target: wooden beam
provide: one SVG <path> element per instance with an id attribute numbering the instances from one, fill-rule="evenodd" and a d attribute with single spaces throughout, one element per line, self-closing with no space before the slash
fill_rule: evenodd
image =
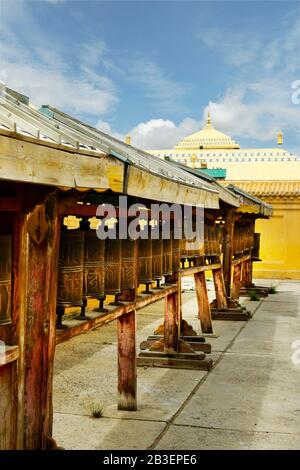
<path id="1" fill-rule="evenodd" d="M 222 264 L 218 263 L 212 263 L 214 264 L 209 264 L 200 266 L 190 267 L 181 269 L 180 272 L 181 277 L 191 276 L 199 272 L 209 271 L 220 268 Z"/>
<path id="2" fill-rule="evenodd" d="M 242 264 L 245 261 L 251 258 L 250 254 L 246 254 L 248 255 L 243 255 L 233 260 L 232 261 L 232 266 L 234 266 L 238 264 Z"/>
<path id="3" fill-rule="evenodd" d="M 137 376 L 136 353 L 136 313 L 134 309 L 132 311 L 118 318 L 118 397 L 118 409 L 121 410 L 133 411 L 137 410 Z"/>
<path id="4" fill-rule="evenodd" d="M 212 333 L 213 331 L 211 315 L 210 307 L 205 277 L 205 272 L 199 272 L 194 274 L 196 295 L 198 306 L 198 316 L 200 320 L 202 332 L 205 333 Z"/>
<path id="5" fill-rule="evenodd" d="M 178 291 L 178 287 L 173 285 L 160 291 L 150 295 L 146 295 L 141 298 L 137 298 L 135 302 L 130 302 L 119 307 L 115 308 L 108 306 L 109 312 L 100 315 L 77 325 L 64 330 L 57 331 L 56 336 L 56 344 L 64 342 L 72 337 L 85 332 L 91 329 L 100 327 L 110 322 L 115 320 L 121 316 L 133 310 L 137 310 L 142 308 L 165 297 L 168 294 Z"/>
<path id="6" fill-rule="evenodd" d="M 21 211 L 21 206 L 22 206 L 20 198 L 12 197 L 0 197 L 0 211 L 19 212 Z"/>

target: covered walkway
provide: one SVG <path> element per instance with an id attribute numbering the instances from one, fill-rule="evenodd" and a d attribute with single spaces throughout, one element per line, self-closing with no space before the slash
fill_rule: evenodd
<path id="1" fill-rule="evenodd" d="M 212 345 L 212 354 L 215 364 L 211 372 L 152 368 L 138 368 L 138 412 L 117 412 L 115 395 L 117 379 L 116 342 L 116 325 L 112 323 L 99 329 L 78 336 L 57 346 L 54 385 L 54 437 L 59 445 L 67 449 L 279 449 L 300 449 L 300 282 L 282 281 L 277 285 L 277 293 L 259 301 L 241 300 L 255 314 L 249 322 L 214 321 L 214 334 L 207 339 Z M 142 341 L 163 321 L 163 302 L 158 302 L 138 311 L 138 342 Z M 195 294 L 187 291 L 183 294 L 184 316 L 199 332 Z M 91 407 L 96 404 L 103 408 L 103 416 L 98 419 L 91 417 Z M 264 285 L 275 285 L 274 281 L 263 281 Z"/>

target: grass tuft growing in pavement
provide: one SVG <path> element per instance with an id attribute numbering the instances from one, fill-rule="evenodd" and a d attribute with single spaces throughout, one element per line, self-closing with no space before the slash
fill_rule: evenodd
<path id="1" fill-rule="evenodd" d="M 256 301 L 260 300 L 260 299 L 256 292 L 254 291 L 250 291 L 249 293 L 249 297 L 251 301 Z"/>
<path id="2" fill-rule="evenodd" d="M 99 418 L 103 416 L 103 406 L 102 406 L 99 404 L 92 404 L 91 407 L 91 413 L 94 418 Z"/>
<path id="3" fill-rule="evenodd" d="M 277 292 L 277 288 L 275 286 L 271 286 L 269 289 L 269 294 L 276 294 Z"/>

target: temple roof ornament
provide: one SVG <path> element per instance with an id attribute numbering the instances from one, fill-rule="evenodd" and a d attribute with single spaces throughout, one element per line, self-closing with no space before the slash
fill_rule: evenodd
<path id="1" fill-rule="evenodd" d="M 176 145 L 175 149 L 191 149 L 195 150 L 202 149 L 238 149 L 240 148 L 239 144 L 235 142 L 232 138 L 221 132 L 217 130 L 212 126 L 211 121 L 210 113 L 208 112 L 206 124 L 202 130 L 192 134 L 188 136 L 183 139 Z"/>

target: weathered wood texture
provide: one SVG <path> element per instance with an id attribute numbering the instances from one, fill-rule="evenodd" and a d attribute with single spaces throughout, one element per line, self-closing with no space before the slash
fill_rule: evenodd
<path id="1" fill-rule="evenodd" d="M 196 295 L 197 296 L 198 310 L 198 316 L 200 320 L 202 332 L 205 333 L 212 333 L 213 331 L 211 315 L 210 306 L 208 296 L 206 283 L 205 276 L 205 272 L 202 271 L 194 274 Z"/>
<path id="2" fill-rule="evenodd" d="M 24 393 L 24 439 L 23 443 L 24 449 L 42 449 L 46 447 L 47 438 L 52 432 L 52 384 L 56 329 L 56 307 L 58 264 L 58 255 L 60 224 L 56 209 L 57 205 L 56 191 L 49 194 L 44 204 L 35 208 L 28 216 L 26 222 L 28 227 L 34 227 L 34 232 L 38 234 L 42 225 L 47 225 L 48 230 L 43 232 L 43 237 L 38 239 L 34 237 L 32 230 L 26 236 L 27 251 L 22 255 L 26 257 L 26 268 L 24 273 L 27 299 L 25 317 L 24 346 L 24 366 L 25 370 Z"/>
<path id="3" fill-rule="evenodd" d="M 212 269 L 216 298 L 216 304 L 217 308 L 227 308 L 227 299 L 225 285 L 222 268 Z"/>
<path id="4" fill-rule="evenodd" d="M 4 365 L 0 363 L 0 379 L 1 401 L 0 442 L 0 450 L 11 450 L 16 448 L 16 440 L 17 398 L 16 381 L 15 379 L 17 371 L 17 362 L 14 361 Z M 1 355 L 0 360 L 1 362 Z"/>
<path id="5" fill-rule="evenodd" d="M 235 265 L 233 269 L 233 275 L 232 292 L 231 296 L 234 300 L 238 300 L 239 298 L 240 289 L 241 285 L 241 269 L 242 263 L 239 263 Z"/>
<path id="6" fill-rule="evenodd" d="M 179 307 L 178 300 L 179 293 L 177 292 L 166 296 L 165 300 L 164 315 L 164 351 L 167 353 L 175 352 L 178 351 L 178 344 L 180 333 L 180 328 Z"/>
<path id="7" fill-rule="evenodd" d="M 124 314 L 128 313 L 134 309 L 137 310 L 142 308 L 165 297 L 166 295 L 177 291 L 178 287 L 173 285 L 160 291 L 156 291 L 155 293 L 138 299 L 133 303 L 133 300 L 131 303 L 115 308 L 108 306 L 109 312 L 105 313 L 94 318 L 81 323 L 81 324 L 71 327 L 65 330 L 57 331 L 56 344 L 66 341 L 72 337 L 85 332 L 89 330 L 97 327 L 98 328 L 103 325 L 115 320 Z"/>
<path id="8" fill-rule="evenodd" d="M 244 287 L 251 287 L 252 285 L 252 261 L 249 257 L 249 259 L 244 261 L 242 265 L 242 272 L 241 285 Z"/>
<path id="9" fill-rule="evenodd" d="M 136 314 L 134 309 L 132 311 L 118 318 L 118 323 L 117 327 L 118 333 L 118 410 L 136 411 L 137 407 L 137 377 L 136 354 Z"/>

